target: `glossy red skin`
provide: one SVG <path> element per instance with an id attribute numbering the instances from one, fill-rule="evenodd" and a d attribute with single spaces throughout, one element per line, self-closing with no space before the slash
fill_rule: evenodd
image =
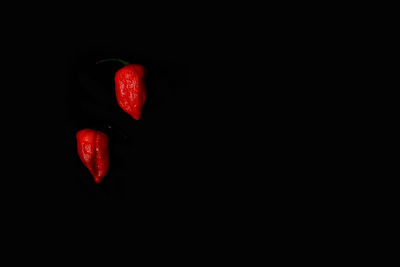
<path id="1" fill-rule="evenodd" d="M 96 183 L 100 183 L 107 173 L 109 166 L 109 155 L 108 146 L 109 140 L 107 135 L 103 132 L 97 131 L 90 129 L 84 129 L 77 132 L 76 136 L 77 140 L 77 147 L 79 156 L 84 165 L 88 168 L 94 179 Z"/>
<path id="2" fill-rule="evenodd" d="M 117 100 L 120 107 L 127 113 L 135 119 L 138 120 L 141 118 L 143 106 L 146 100 L 146 87 L 145 80 L 146 70 L 144 66 L 136 64 L 130 64 L 118 70 L 115 76 L 115 88 Z"/>

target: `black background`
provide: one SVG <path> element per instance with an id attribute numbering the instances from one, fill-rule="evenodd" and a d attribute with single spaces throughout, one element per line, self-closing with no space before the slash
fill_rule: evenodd
<path id="1" fill-rule="evenodd" d="M 309 205 L 301 202 L 305 199 L 318 203 L 308 192 L 321 184 L 320 179 L 315 182 L 311 176 L 322 176 L 327 172 L 312 157 L 327 160 L 309 147 L 325 130 L 309 118 L 322 113 L 309 104 L 315 95 L 309 88 L 325 86 L 331 80 L 317 79 L 308 55 L 301 44 L 309 46 L 307 36 L 295 28 L 296 22 L 270 16 L 267 28 L 256 20 L 266 15 L 248 13 L 252 19 L 243 23 L 239 12 L 227 18 L 225 10 L 221 10 L 213 17 L 202 15 L 191 20 L 177 18 L 176 23 L 166 23 L 174 16 L 168 12 L 166 19 L 156 16 L 142 20 L 117 13 L 117 20 L 99 20 L 95 18 L 88 24 L 71 27 L 70 20 L 61 27 L 53 26 L 51 20 L 44 20 L 45 30 L 36 24 L 23 24 L 23 31 L 13 30 L 5 42 L 6 71 L 3 75 L 3 128 L 6 159 L 1 188 L 4 206 L 12 212 L 6 218 L 25 217 L 15 226 L 37 234 L 36 225 L 81 238 L 80 232 L 96 241 L 105 239 L 107 232 L 124 237 L 138 234 L 168 236 L 164 240 L 174 240 L 175 232 L 195 241 L 202 239 L 208 248 L 217 239 L 230 242 L 241 239 L 238 229 L 246 236 L 259 236 L 255 226 L 274 231 L 278 228 L 292 229 L 291 222 L 298 220 L 296 210 L 302 213 Z M 116 102 L 113 84 L 114 73 L 121 66 L 116 63 L 94 64 L 98 59 L 116 57 L 148 67 L 148 97 L 141 120 L 135 121 L 122 111 Z M 97 185 L 77 155 L 76 131 L 88 127 L 104 131 L 110 137 L 110 167 L 108 175 Z M 266 227 L 263 217 L 279 226 Z M 322 152 L 325 148 L 322 142 L 318 144 Z M 98 252 L 99 245 L 89 246 Z M 121 244 L 115 242 L 101 248 Z"/>
<path id="2" fill-rule="evenodd" d="M 332 65 L 338 47 L 328 47 L 334 37 L 320 38 L 327 29 L 318 19 L 310 19 L 311 26 L 300 23 L 308 15 L 294 7 L 291 14 L 285 6 L 280 12 L 273 8 L 266 9 L 253 6 L 247 9 L 226 7 L 219 9 L 213 6 L 187 7 L 181 14 L 182 6 L 175 7 L 179 17 L 161 7 L 126 9 L 116 5 L 116 12 L 77 8 L 88 23 L 81 23 L 73 13 L 66 12 L 64 17 L 43 7 L 50 16 L 40 17 L 39 12 L 15 25 L 8 20 L 2 33 L 3 56 L 2 91 L 2 126 L 4 155 L 1 193 L 4 209 L 12 212 L 4 218 L 11 218 L 18 231 L 42 234 L 35 227 L 35 222 L 44 229 L 56 228 L 57 232 L 68 233 L 73 225 L 87 236 L 90 229 L 100 229 L 92 235 L 103 240 L 105 229 L 115 234 L 120 228 L 123 237 L 132 232 L 171 234 L 166 240 L 173 240 L 175 231 L 196 242 L 195 234 L 202 235 L 207 247 L 214 244 L 215 237 L 225 241 L 238 240 L 237 228 L 249 236 L 259 236 L 259 232 L 248 234 L 260 221 L 264 230 L 280 233 L 292 228 L 310 205 L 301 201 L 308 198 L 310 203 L 321 203 L 322 197 L 313 197 L 313 191 L 325 195 L 332 183 L 321 185 L 340 162 L 328 167 L 323 166 L 331 159 L 323 156 L 333 150 L 327 144 L 336 138 L 324 138 L 334 127 L 321 128 L 321 122 L 327 121 L 320 106 L 328 105 L 331 91 L 325 96 L 320 88 L 337 88 L 331 85 L 341 74 L 340 70 L 327 79 L 325 65 Z M 120 57 L 128 61 L 145 65 L 149 70 L 149 96 L 140 121 L 135 121 L 121 111 L 115 101 L 112 78 L 118 64 L 94 65 L 95 61 L 108 57 Z M 76 150 L 76 130 L 92 127 L 106 132 L 110 138 L 110 170 L 103 182 L 97 185 L 79 159 Z M 90 222 L 83 219 L 95 210 L 100 212 Z M 278 223 L 278 228 L 267 226 L 262 217 L 266 215 L 268 221 Z M 117 214 L 130 219 L 125 226 Z M 20 7 L 14 20 L 22 19 Z M 99 245 L 91 246 L 99 253 Z"/>

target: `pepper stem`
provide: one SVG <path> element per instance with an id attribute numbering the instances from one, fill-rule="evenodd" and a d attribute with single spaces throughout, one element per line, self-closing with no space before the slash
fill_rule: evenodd
<path id="1" fill-rule="evenodd" d="M 119 62 L 125 65 L 125 66 L 130 64 L 130 63 L 121 59 L 115 58 L 110 58 L 108 59 L 104 59 L 96 62 L 96 64 L 97 64 L 105 62 L 110 62 L 112 61 Z"/>

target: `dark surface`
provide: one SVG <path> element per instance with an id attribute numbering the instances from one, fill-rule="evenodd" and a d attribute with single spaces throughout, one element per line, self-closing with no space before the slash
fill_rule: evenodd
<path id="1" fill-rule="evenodd" d="M 82 10 L 82 15 L 91 23 L 83 24 L 72 13 L 64 12 L 69 19 L 45 19 L 33 11 L 34 18 L 16 24 L 4 23 L 3 44 L 4 72 L 2 76 L 2 126 L 5 161 L 1 181 L 2 217 L 18 229 L 9 232 L 18 241 L 14 234 L 22 233 L 23 240 L 32 240 L 31 252 L 43 237 L 43 229 L 60 242 L 66 240 L 58 233 L 73 236 L 73 225 L 84 234 L 77 234 L 73 244 L 83 244 L 85 253 L 90 248 L 103 252 L 101 259 L 117 242 L 100 243 L 96 241 L 105 239 L 104 229 L 125 240 L 136 240 L 136 233 L 160 233 L 173 235 L 177 232 L 197 242 L 196 234 L 202 236 L 207 245 L 216 244 L 215 237 L 230 241 L 238 238 L 238 228 L 248 236 L 258 237 L 259 233 L 249 233 L 257 222 L 278 234 L 294 228 L 292 222 L 304 221 L 290 210 L 297 209 L 301 214 L 309 205 L 300 204 L 305 197 L 315 204 L 322 200 L 307 193 L 312 190 L 325 195 L 325 187 L 319 185 L 336 166 L 325 168 L 312 158 L 328 162 L 323 153 L 332 153 L 326 145 L 336 138 L 320 138 L 326 130 L 319 125 L 328 118 L 321 115 L 314 121 L 315 114 L 322 114 L 323 110 L 313 107 L 312 103 L 326 104 L 326 99 L 317 96 L 337 77 L 316 79 L 315 68 L 325 72 L 324 65 L 309 60 L 314 48 L 321 44 L 320 31 L 312 32 L 317 42 L 305 35 L 298 20 L 289 20 L 272 9 L 268 11 L 277 15 L 247 13 L 253 20 L 244 19 L 241 6 L 238 12 L 216 11 L 214 18 L 207 12 L 200 12 L 196 18 L 187 9 L 183 18 L 157 8 L 165 17 L 150 16 L 140 20 L 141 9 L 136 8 L 124 16 L 119 11 L 100 13 L 93 10 Z M 129 61 L 142 64 L 149 68 L 149 96 L 140 121 L 135 121 L 120 110 L 115 100 L 112 77 L 119 64 L 94 65 L 95 61 L 108 57 L 120 57 Z M 85 126 L 104 130 L 110 137 L 110 170 L 103 182 L 97 186 L 79 159 L 76 150 L 75 132 Z M 337 49 L 333 47 L 316 53 L 319 62 L 332 63 L 326 56 Z M 281 225 L 282 232 L 264 222 L 261 217 Z M 83 220 L 95 210 L 101 210 L 91 221 Z M 321 153 L 310 148 L 315 140 Z M 96 242 L 88 247 L 81 238 Z M 204 10 L 215 11 L 214 7 L 205 4 Z M 34 239 L 23 232 L 38 234 Z M 318 174 L 317 182 L 308 177 Z M 117 213 L 132 220 L 121 220 Z M 55 242 L 43 242 L 57 248 Z M 316 86 L 316 94 L 308 88 Z M 108 14 L 115 14 L 115 19 L 108 18 Z M 58 13 L 48 12 L 57 18 Z M 177 23 L 169 23 L 174 17 Z M 134 232 L 135 238 L 127 237 Z M 181 12 L 181 6 L 175 10 Z"/>

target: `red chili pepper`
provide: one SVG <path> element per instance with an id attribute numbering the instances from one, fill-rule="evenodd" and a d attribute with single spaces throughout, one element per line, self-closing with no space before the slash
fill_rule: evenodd
<path id="1" fill-rule="evenodd" d="M 131 115 L 134 119 L 139 120 L 141 116 L 143 106 L 146 100 L 146 95 L 145 76 L 146 72 L 145 68 L 141 65 L 133 64 L 129 64 L 117 71 L 115 78 L 115 87 L 117 99 L 119 106 L 127 113 Z"/>
<path id="2" fill-rule="evenodd" d="M 127 113 L 135 119 L 138 120 L 141 118 L 143 105 L 145 104 L 146 100 L 146 86 L 145 82 L 146 70 L 144 66 L 137 64 L 130 64 L 127 62 L 120 59 L 112 58 L 103 60 L 96 62 L 98 63 L 110 61 L 117 61 L 124 64 L 125 66 L 117 71 L 115 75 L 115 90 L 118 103 L 121 108 Z"/>
<path id="3" fill-rule="evenodd" d="M 100 183 L 107 173 L 109 165 L 108 137 L 104 132 L 97 131 L 90 129 L 85 129 L 78 131 L 76 135 L 77 139 L 77 143 L 78 153 L 80 158 L 84 165 L 88 168 L 94 179 L 96 183 Z"/>

